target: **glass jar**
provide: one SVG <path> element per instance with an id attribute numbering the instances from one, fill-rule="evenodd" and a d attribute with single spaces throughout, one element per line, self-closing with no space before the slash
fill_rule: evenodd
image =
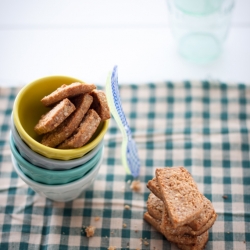
<path id="1" fill-rule="evenodd" d="M 207 63 L 217 58 L 221 53 L 223 44 L 228 33 L 230 25 L 231 16 L 234 5 L 234 0 L 167 0 L 171 27 L 174 36 L 177 42 L 179 52 L 184 58 L 197 63 Z"/>

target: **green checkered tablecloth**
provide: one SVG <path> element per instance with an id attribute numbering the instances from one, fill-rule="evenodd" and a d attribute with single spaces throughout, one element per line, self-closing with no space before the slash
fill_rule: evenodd
<path id="1" fill-rule="evenodd" d="M 171 244 L 158 232 L 143 220 L 143 214 L 146 210 L 146 202 L 149 192 L 145 184 L 152 178 L 157 167 L 172 166 L 184 166 L 190 171 L 198 185 L 200 191 L 211 200 L 218 215 L 217 220 L 209 232 L 209 240 L 205 249 L 233 249 L 237 250 L 250 249 L 250 86 L 242 84 L 228 85 L 223 83 L 201 82 L 183 82 L 177 83 L 165 82 L 156 84 L 152 83 L 141 85 L 120 85 L 120 91 L 123 107 L 137 144 L 141 163 L 140 179 L 141 183 L 141 192 L 135 192 L 130 189 L 131 176 L 126 175 L 121 164 L 120 150 L 122 137 L 115 121 L 111 119 L 109 130 L 105 137 L 105 157 L 96 181 L 82 196 L 75 200 L 67 203 L 54 202 L 39 196 L 20 179 L 15 172 L 11 163 L 11 153 L 8 142 L 10 123 L 10 115 L 12 111 L 13 102 L 18 91 L 16 88 L 0 88 L 0 249 L 44 249 L 48 250 L 63 249 L 106 249 L 110 246 L 114 246 L 118 249 L 150 249 L 154 250 L 169 249 L 177 249 L 175 245 Z M 90 225 L 95 226 L 96 230 L 94 237 L 87 238 L 83 228 Z M 124 205 L 130 205 L 130 210 L 125 209 Z"/>

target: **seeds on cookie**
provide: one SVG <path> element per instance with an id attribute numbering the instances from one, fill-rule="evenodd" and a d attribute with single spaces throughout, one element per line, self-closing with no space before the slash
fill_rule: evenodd
<path id="1" fill-rule="evenodd" d="M 41 142 L 43 145 L 51 147 L 55 147 L 64 141 L 73 134 L 73 133 L 77 128 L 81 122 L 84 116 L 87 112 L 93 100 L 93 97 L 88 94 L 82 94 L 72 98 L 72 102 L 75 104 L 76 110 L 63 122 L 54 130 L 44 135 Z"/>
<path id="2" fill-rule="evenodd" d="M 57 147 L 60 149 L 70 149 L 82 147 L 84 145 L 89 141 L 97 129 L 101 121 L 101 119 L 97 113 L 92 109 L 89 109 L 89 110 L 83 119 L 83 120 L 80 125 L 77 129 L 75 133 L 61 144 Z"/>
<path id="3" fill-rule="evenodd" d="M 72 97 L 81 94 L 88 93 L 95 89 L 97 87 L 93 84 L 76 82 L 69 85 L 67 85 L 65 84 L 60 87 L 47 96 L 41 99 L 41 102 L 46 106 L 50 106 L 62 100 L 62 99 Z"/>
<path id="4" fill-rule="evenodd" d="M 60 103 L 55 106 L 48 112 L 44 115 L 42 115 L 40 119 L 36 125 L 34 129 L 36 133 L 40 135 L 51 131 L 61 124 L 72 112 L 76 109 L 74 105 L 69 99 L 65 98 Z"/>
<path id="5" fill-rule="evenodd" d="M 100 116 L 101 120 L 106 120 L 111 118 L 109 107 L 107 102 L 106 95 L 104 92 L 105 91 L 95 89 L 90 93 L 93 97 L 93 102 L 91 106 L 91 108 L 95 110 L 98 114 Z"/>

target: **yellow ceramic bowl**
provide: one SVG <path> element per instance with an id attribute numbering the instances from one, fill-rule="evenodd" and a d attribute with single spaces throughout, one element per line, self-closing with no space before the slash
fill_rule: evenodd
<path id="1" fill-rule="evenodd" d="M 14 104 L 13 109 L 13 113 L 14 123 L 20 136 L 29 146 L 32 150 L 36 152 L 49 158 L 63 160 L 68 160 L 78 158 L 86 154 L 101 142 L 108 128 L 109 120 L 102 122 L 99 126 L 96 132 L 93 136 L 90 142 L 80 148 L 74 149 L 57 149 L 48 147 L 41 144 L 41 136 L 37 135 L 34 130 L 34 126 L 36 125 L 42 114 L 46 113 L 49 109 L 43 106 L 43 105 L 40 101 L 42 98 L 55 90 L 63 84 L 67 84 L 68 85 L 74 82 L 82 82 L 81 80 L 66 76 L 49 76 L 37 80 L 26 85 L 21 89 L 16 98 Z"/>

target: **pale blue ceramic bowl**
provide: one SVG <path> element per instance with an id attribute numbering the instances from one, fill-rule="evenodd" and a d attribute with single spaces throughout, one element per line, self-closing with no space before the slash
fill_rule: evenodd
<path id="1" fill-rule="evenodd" d="M 95 147 L 89 152 L 83 156 L 79 158 L 68 160 L 67 161 L 48 158 L 35 152 L 23 141 L 19 135 L 17 130 L 14 124 L 13 117 L 12 115 L 11 118 L 11 124 L 10 122 L 11 128 L 11 134 L 15 145 L 22 157 L 24 158 L 32 164 L 39 167 L 51 170 L 64 170 L 74 168 L 83 164 L 84 164 L 92 158 L 99 151 L 102 146 L 103 148 L 103 141 L 102 141 Z"/>
<path id="2" fill-rule="evenodd" d="M 75 168 L 67 170 L 49 170 L 38 167 L 32 164 L 24 158 L 21 156 L 16 147 L 13 139 L 10 133 L 10 137 L 9 139 L 11 151 L 17 163 L 23 172 L 23 173 L 29 177 L 33 180 L 40 183 L 51 185 L 66 184 L 81 178 L 90 170 L 95 166 L 100 159 L 102 154 L 103 147 L 98 151 L 94 157 L 87 162 Z"/>

